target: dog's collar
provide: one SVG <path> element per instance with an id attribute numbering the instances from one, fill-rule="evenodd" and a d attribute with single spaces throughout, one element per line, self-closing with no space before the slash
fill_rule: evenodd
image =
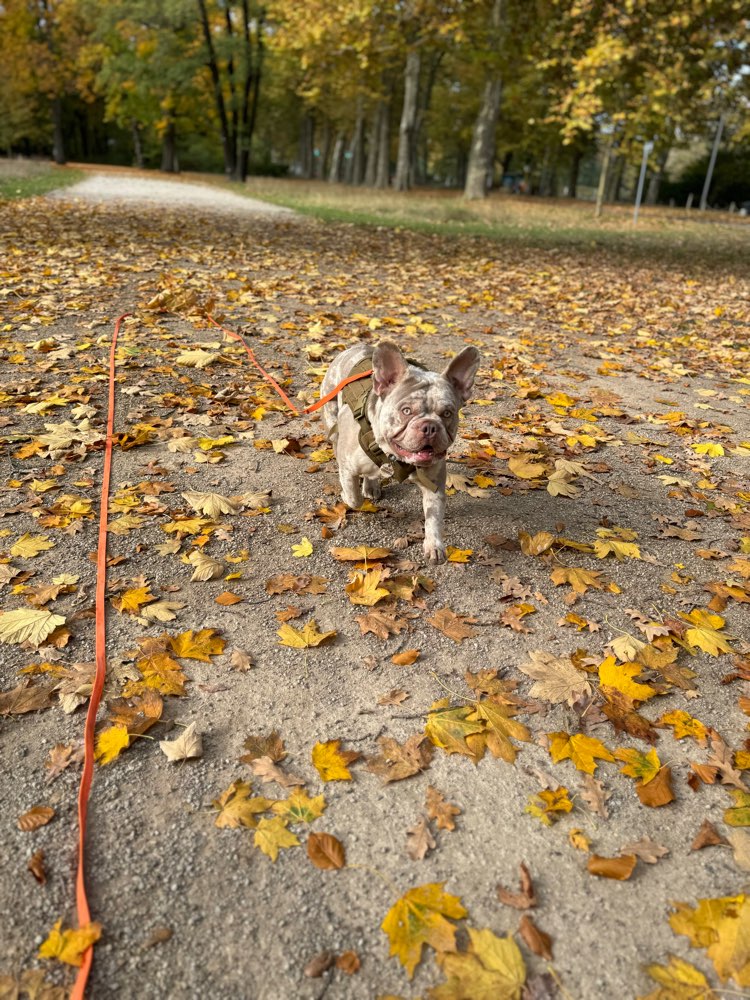
<path id="1" fill-rule="evenodd" d="M 350 408 L 355 419 L 359 425 L 359 445 L 371 461 L 380 468 L 384 465 L 389 464 L 393 471 L 393 478 L 398 482 L 402 482 L 413 474 L 420 484 L 432 492 L 437 492 L 437 486 L 429 477 L 423 468 L 402 461 L 384 452 L 377 442 L 367 414 L 368 404 L 373 385 L 372 375 L 350 383 L 341 391 L 341 398 Z M 357 375 L 372 368 L 372 357 L 366 357 L 351 369 L 350 375 Z M 408 363 L 424 370 L 424 366 L 408 358 Z"/>

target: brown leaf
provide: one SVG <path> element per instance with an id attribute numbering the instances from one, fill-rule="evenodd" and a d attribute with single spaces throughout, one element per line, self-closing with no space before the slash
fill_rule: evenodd
<path id="1" fill-rule="evenodd" d="M 275 730 L 266 736 L 259 736 L 251 735 L 245 740 L 244 747 L 248 753 L 239 758 L 242 763 L 249 763 L 261 757 L 269 757 L 274 763 L 278 763 L 286 757 L 284 743 L 278 732 Z"/>
<path id="2" fill-rule="evenodd" d="M 17 821 L 17 825 L 19 829 L 25 832 L 30 832 L 48 824 L 55 815 L 55 810 L 51 807 L 41 805 L 33 807 L 25 813 L 18 817 Z"/>
<path id="3" fill-rule="evenodd" d="M 216 603 L 222 606 L 230 606 L 241 602 L 245 599 L 243 597 L 234 593 L 228 591 L 224 591 L 215 598 L 215 603 Z"/>
<path id="4" fill-rule="evenodd" d="M 48 772 L 45 780 L 49 781 L 53 780 L 57 777 L 66 769 L 73 764 L 81 763 L 83 758 L 83 748 L 72 745 L 56 744 L 49 752 L 45 765 Z"/>
<path id="5" fill-rule="evenodd" d="M 589 807 L 592 812 L 600 816 L 604 819 L 608 818 L 608 809 L 606 804 L 611 795 L 611 793 L 605 789 L 601 781 L 597 780 L 590 774 L 585 774 L 582 781 L 582 787 L 580 795 L 583 800 Z"/>
<path id="6" fill-rule="evenodd" d="M 160 719 L 163 709 L 163 700 L 152 688 L 146 688 L 141 695 L 130 698 L 119 698 L 106 702 L 110 713 L 110 722 L 116 725 L 124 726 L 130 735 L 142 735 Z"/>
<path id="7" fill-rule="evenodd" d="M 519 932 L 523 940 L 532 952 L 548 961 L 553 961 L 552 946 L 552 941 L 551 937 L 540 929 L 536 925 L 528 915 L 524 914 L 521 918 L 519 924 Z"/>
<path id="8" fill-rule="evenodd" d="M 286 609 L 277 611 L 275 612 L 275 616 L 279 622 L 286 622 L 301 617 L 304 612 L 302 608 L 294 606 L 288 606 Z"/>
<path id="9" fill-rule="evenodd" d="M 336 958 L 336 967 L 347 974 L 352 975 L 358 972 L 361 966 L 361 962 L 358 955 L 353 951 L 346 951 Z"/>
<path id="10" fill-rule="evenodd" d="M 648 864 L 655 864 L 660 858 L 670 854 L 669 849 L 648 837 L 644 836 L 638 841 L 624 845 L 621 849 L 621 854 L 630 854 L 634 855 Z"/>
<path id="11" fill-rule="evenodd" d="M 410 697 L 409 693 L 403 689 L 394 688 L 390 692 L 379 699 L 377 703 L 380 706 L 398 705 Z"/>
<path id="12" fill-rule="evenodd" d="M 27 868 L 31 873 L 39 884 L 43 885 L 46 884 L 47 878 L 46 869 L 44 863 L 44 851 L 38 850 L 32 855 L 27 864 Z"/>
<path id="13" fill-rule="evenodd" d="M 408 649 L 391 657 L 391 661 L 394 665 L 401 666 L 407 666 L 413 664 L 420 657 L 420 651 L 416 649 Z"/>
<path id="14" fill-rule="evenodd" d="M 429 818 L 435 820 L 438 829 L 454 830 L 455 828 L 453 817 L 461 814 L 460 808 L 446 801 L 444 795 L 433 786 L 428 785 L 425 804 Z"/>
<path id="15" fill-rule="evenodd" d="M 379 737 L 380 754 L 368 759 L 367 769 L 380 777 L 387 783 L 404 779 L 420 772 L 428 767 L 432 758 L 433 748 L 431 744 L 426 742 L 424 734 L 413 734 L 402 746 L 392 737 Z"/>
<path id="16" fill-rule="evenodd" d="M 476 636 L 477 632 L 468 626 L 476 623 L 476 619 L 455 613 L 447 607 L 436 610 L 431 618 L 427 618 L 428 622 L 456 643 L 461 643 L 464 639 Z"/>
<path id="17" fill-rule="evenodd" d="M 245 672 L 253 666 L 253 659 L 247 652 L 238 648 L 234 648 L 229 657 L 229 664 L 232 669 L 241 672 Z"/>
<path id="18" fill-rule="evenodd" d="M 392 634 L 398 634 L 406 628 L 408 624 L 407 620 L 394 612 L 381 610 L 373 610 L 367 614 L 355 616 L 360 628 L 362 635 L 373 634 L 384 641 Z"/>
<path id="19" fill-rule="evenodd" d="M 310 978 L 319 978 L 334 964 L 335 958 L 334 954 L 329 951 L 323 951 L 311 959 L 304 968 L 304 975 Z"/>
<path id="20" fill-rule="evenodd" d="M 305 783 L 303 779 L 295 775 L 286 773 L 274 763 L 270 757 L 266 756 L 262 756 L 248 762 L 253 772 L 264 784 L 274 782 L 285 788 L 297 786 L 304 786 Z"/>
<path id="21" fill-rule="evenodd" d="M 528 868 L 522 861 L 519 865 L 520 871 L 520 891 L 515 893 L 498 884 L 497 889 L 498 900 L 505 905 L 521 910 L 525 910 L 536 906 L 537 900 L 532 880 Z"/>
<path id="22" fill-rule="evenodd" d="M 724 845 L 728 844 L 727 839 L 721 835 L 712 823 L 705 818 L 690 847 L 690 852 L 697 851 L 709 846 Z"/>
<path id="23" fill-rule="evenodd" d="M 321 594 L 326 592 L 327 582 L 324 578 L 318 576 L 306 575 L 295 576 L 294 574 L 286 573 L 273 576 L 266 582 L 266 591 L 273 595 L 290 591 L 297 594 Z"/>
<path id="24" fill-rule="evenodd" d="M 656 777 L 644 785 L 641 781 L 636 783 L 635 790 L 642 804 L 650 807 L 657 808 L 668 804 L 673 801 L 675 797 L 673 793 L 671 781 L 671 768 L 665 765 L 660 770 Z"/>
<path id="25" fill-rule="evenodd" d="M 307 855 L 316 867 L 323 870 L 332 870 L 344 868 L 346 862 L 344 846 L 335 836 L 327 833 L 311 833 L 308 838 L 307 845 Z"/>
<path id="26" fill-rule="evenodd" d="M 636 738 L 655 744 L 658 738 L 658 733 L 649 720 L 642 716 L 634 709 L 631 701 L 620 691 L 613 688 L 608 688 L 603 692 L 605 700 L 602 706 L 602 711 L 611 722 L 617 732 L 624 732 Z"/>
<path id="27" fill-rule="evenodd" d="M 0 715 L 21 714 L 48 708 L 52 702 L 52 687 L 40 685 L 34 686 L 29 680 L 25 680 L 10 691 L 0 692 Z"/>
<path id="28" fill-rule="evenodd" d="M 589 872 L 594 875 L 621 881 L 629 879 L 632 874 L 637 862 L 637 857 L 633 855 L 622 855 L 618 857 L 610 858 L 600 856 L 595 854 L 590 856 L 587 867 Z"/>
<path id="29" fill-rule="evenodd" d="M 427 853 L 436 847 L 436 842 L 429 827 L 427 820 L 422 816 L 415 826 L 407 830 L 407 840 L 406 847 L 407 853 L 412 860 L 416 861 L 423 860 Z"/>
<path id="30" fill-rule="evenodd" d="M 143 949 L 149 949 L 170 940 L 173 936 L 173 930 L 165 926 L 155 927 L 143 945 Z"/>

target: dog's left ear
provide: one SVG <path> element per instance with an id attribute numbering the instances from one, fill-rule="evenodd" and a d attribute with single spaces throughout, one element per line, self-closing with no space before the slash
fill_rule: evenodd
<path id="1" fill-rule="evenodd" d="M 455 356 L 442 374 L 452 384 L 459 394 L 464 403 L 468 400 L 480 362 L 480 354 L 474 346 L 468 346 Z"/>
<path id="2" fill-rule="evenodd" d="M 381 397 L 387 395 L 393 388 L 397 382 L 407 374 L 408 368 L 406 360 L 396 344 L 387 340 L 381 340 L 373 352 L 372 360 L 373 368 L 373 387 L 376 394 Z"/>

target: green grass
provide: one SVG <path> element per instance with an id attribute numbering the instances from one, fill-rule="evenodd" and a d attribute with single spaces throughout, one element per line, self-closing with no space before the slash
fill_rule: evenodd
<path id="1" fill-rule="evenodd" d="M 606 205 L 600 220 L 594 217 L 594 204 L 587 202 L 512 196 L 498 192 L 483 201 L 464 202 L 460 192 L 440 190 L 418 190 L 402 193 L 305 181 L 252 177 L 243 185 L 212 179 L 242 194 L 281 205 L 326 222 L 393 228 L 443 236 L 481 238 L 521 247 L 576 250 L 593 253 L 610 252 L 638 261 L 738 271 L 750 265 L 750 220 L 726 213 L 700 213 L 662 207 L 643 207 L 638 225 L 632 226 L 632 205 Z"/>
<path id="2" fill-rule="evenodd" d="M 83 178 L 83 172 L 74 169 L 33 161 L 2 160 L 0 164 L 0 201 L 23 199 L 45 194 L 51 191 L 71 185 Z"/>

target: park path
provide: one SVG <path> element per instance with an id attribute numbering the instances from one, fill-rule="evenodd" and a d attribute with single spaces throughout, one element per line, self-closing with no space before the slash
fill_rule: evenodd
<path id="1" fill-rule="evenodd" d="M 151 1000 L 425 997 L 445 977 L 428 946 L 411 982 L 380 927 L 387 912 L 407 891 L 439 883 L 467 909 L 458 937 L 462 975 L 480 961 L 466 954 L 466 926 L 519 941 L 534 996 L 584 1000 L 645 995 L 651 987 L 641 965 L 679 954 L 717 981 L 710 960 L 669 927 L 670 902 L 732 896 L 743 883 L 742 853 L 721 845 L 690 849 L 705 818 L 728 840 L 727 811 L 745 781 L 726 756 L 743 749 L 749 630 L 745 611 L 748 515 L 747 285 L 741 276 L 640 261 L 317 223 L 200 186 L 200 205 L 186 183 L 93 177 L 55 197 L 2 208 L 0 238 L 9 251 L 1 318 L 4 574 L 0 608 L 47 607 L 67 620 L 39 650 L 4 645 L 0 688 L 7 693 L 31 675 L 48 708 L 2 719 L 4 850 L 0 856 L 0 974 L 37 966 L 36 950 L 57 919 L 73 925 L 76 765 L 83 724 L 80 706 L 93 650 L 92 594 L 107 350 L 114 317 L 132 309 L 118 356 L 117 416 L 110 531 L 109 678 L 101 729 L 158 694 L 160 721 L 120 753 L 97 770 L 90 807 L 89 868 L 91 907 L 104 928 L 94 962 L 91 996 Z M 247 367 L 242 351 L 205 325 L 205 308 L 244 332 L 268 367 L 304 402 L 312 399 L 327 364 L 342 345 L 388 334 L 435 368 L 466 342 L 478 345 L 485 362 L 455 450 L 447 532 L 459 560 L 431 570 L 421 562 L 419 502 L 413 486 L 389 487 L 375 512 L 340 509 L 335 471 L 319 420 L 291 418 Z M 535 924 L 552 938 L 552 972 L 518 934 L 520 912 L 498 900 L 497 886 L 516 887 L 522 861 L 536 884 Z M 374 607 L 351 602 L 356 573 L 332 548 L 386 546 Z M 351 780 L 323 780 L 311 757 L 314 745 L 334 742 L 363 756 L 349 765 Z M 307 858 L 308 830 L 333 834 L 343 844 L 349 868 L 321 871 Z M 203 757 L 170 764 L 157 745 L 194 721 L 203 735 Z M 636 750 L 631 767 L 654 771 L 653 742 L 664 806 L 645 803 L 614 751 Z M 317 648 L 291 648 L 278 642 L 283 624 L 300 628 L 311 619 L 334 636 Z M 587 868 L 591 854 L 636 859 L 633 875 L 623 882 L 597 877 Z M 251 782 L 261 821 L 249 806 L 240 828 L 216 828 L 217 810 L 242 797 Z M 332 967 L 315 979 L 303 974 L 308 961 L 322 952 L 358 954 L 361 970 Z M 52 822 L 27 834 L 14 819 L 40 803 L 56 810 Z M 567 735 L 604 750 L 599 762 L 566 759 Z M 392 760 L 410 739 L 414 775 L 392 782 Z M 459 810 L 438 823 L 426 796 L 431 785 Z M 195 512 L 195 492 L 230 498 L 223 511 Z M 30 856 L 42 850 L 49 879 L 40 887 L 25 868 Z M 193 580 L 201 555 L 217 560 L 218 577 Z M 574 685 L 558 699 L 534 672 Z M 289 817 L 296 780 L 311 798 Z M 275 862 L 257 845 L 287 838 Z"/>
<path id="2" fill-rule="evenodd" d="M 239 195 L 213 186 L 174 179 L 168 180 L 135 176 L 125 173 L 95 173 L 72 186 L 52 193 L 48 197 L 58 200 L 80 199 L 94 204 L 147 205 L 154 207 L 181 208 L 188 211 L 208 211 L 213 213 L 289 217 L 294 214 L 289 209 Z"/>

